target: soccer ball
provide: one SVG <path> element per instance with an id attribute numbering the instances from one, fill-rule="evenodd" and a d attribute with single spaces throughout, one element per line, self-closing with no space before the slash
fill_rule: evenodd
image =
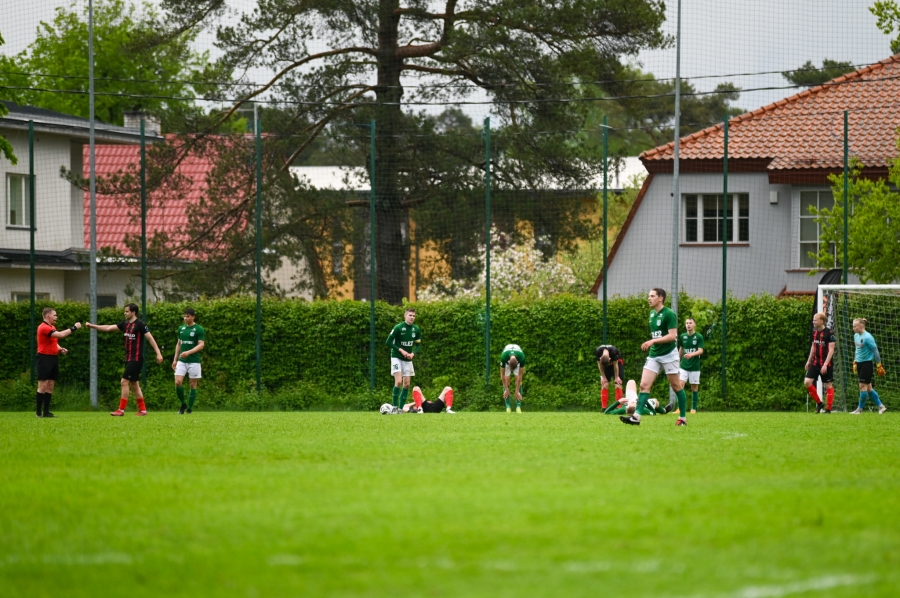
<path id="1" fill-rule="evenodd" d="M 648 403 L 653 410 L 655 410 L 659 405 L 659 401 L 655 398 L 650 398 L 649 400 L 648 398 Z"/>
<path id="2" fill-rule="evenodd" d="M 384 415 L 387 414 L 391 414 L 393 410 L 393 406 L 390 404 L 385 403 L 381 405 L 380 409 L 380 413 Z"/>

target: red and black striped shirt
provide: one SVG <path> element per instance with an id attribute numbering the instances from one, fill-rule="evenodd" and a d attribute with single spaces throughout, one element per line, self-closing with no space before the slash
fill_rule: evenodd
<path id="1" fill-rule="evenodd" d="M 143 321 L 137 319 L 131 322 L 124 321 L 117 324 L 118 329 L 124 332 L 125 362 L 142 362 L 144 358 L 143 351 L 143 336 L 151 331 Z"/>
<path id="2" fill-rule="evenodd" d="M 812 366 L 816 367 L 820 367 L 825 363 L 829 349 L 828 345 L 836 341 L 834 334 L 828 327 L 821 330 L 813 329 L 812 342 L 813 349 Z"/>

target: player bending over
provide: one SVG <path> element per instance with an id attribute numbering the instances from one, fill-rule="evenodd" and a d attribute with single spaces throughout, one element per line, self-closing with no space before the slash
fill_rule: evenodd
<path id="1" fill-rule="evenodd" d="M 679 337 L 679 353 L 681 357 L 680 368 L 680 378 L 683 384 L 689 383 L 692 391 L 691 404 L 691 413 L 696 413 L 699 406 L 699 386 L 701 365 L 700 357 L 704 352 L 704 340 L 702 335 L 695 331 L 696 322 L 691 318 L 685 320 L 686 332 Z"/>
<path id="2" fill-rule="evenodd" d="M 813 398 L 816 404 L 816 413 L 831 413 L 834 399 L 832 358 L 835 350 L 835 337 L 832 331 L 825 326 L 826 318 L 825 313 L 816 313 L 813 318 L 813 336 L 809 356 L 805 365 L 806 373 L 804 384 L 809 396 Z M 823 404 L 814 385 L 820 377 L 826 392 L 827 404 Z"/>
<path id="3" fill-rule="evenodd" d="M 676 422 L 676 426 L 686 426 L 686 398 L 680 378 L 679 357 L 677 346 L 677 318 L 674 312 L 663 304 L 667 294 L 662 288 L 654 288 L 648 294 L 648 303 L 651 309 L 648 320 L 651 337 L 640 346 L 643 351 L 650 351 L 642 372 L 639 396 L 636 411 L 633 415 L 619 417 L 622 422 L 631 425 L 640 425 L 641 415 L 649 398 L 650 390 L 660 370 L 664 370 L 671 387 L 676 394 L 680 415 Z"/>
<path id="4" fill-rule="evenodd" d="M 516 412 L 521 413 L 522 396 L 521 392 L 523 375 L 524 377 L 526 359 L 524 353 L 519 345 L 515 344 L 509 344 L 505 346 L 501 355 L 500 366 L 501 381 L 504 388 L 503 399 L 504 399 L 507 412 L 511 412 L 510 393 L 509 386 L 511 377 L 515 377 Z"/>
<path id="5" fill-rule="evenodd" d="M 595 355 L 601 376 L 601 406 L 603 410 L 607 409 L 609 403 L 608 386 L 610 380 L 613 380 L 615 385 L 615 398 L 617 403 L 621 401 L 622 395 L 622 377 L 624 370 L 624 361 L 618 348 L 613 345 L 601 345 L 595 349 Z"/>
<path id="6" fill-rule="evenodd" d="M 626 387 L 625 398 L 620 398 L 613 404 L 603 411 L 605 414 L 616 415 L 632 415 L 636 410 L 638 398 L 636 382 L 629 380 Z M 653 416 L 657 414 L 663 415 L 669 412 L 662 406 L 656 398 L 651 398 L 647 400 L 647 405 L 640 414 Z"/>
<path id="7" fill-rule="evenodd" d="M 414 307 L 408 307 L 404 314 L 404 321 L 396 325 L 388 336 L 385 344 L 391 348 L 391 374 L 394 379 L 394 385 L 392 391 L 392 405 L 399 408 L 404 407 L 409 390 L 410 378 L 415 375 L 413 364 L 413 358 L 421 347 L 422 331 L 414 322 L 416 317 L 416 311 Z"/>
<path id="8" fill-rule="evenodd" d="M 878 408 L 878 413 L 882 414 L 888 409 L 882 403 L 878 394 L 873 387 L 873 374 L 877 372 L 878 376 L 885 376 L 886 372 L 882 366 L 881 359 L 874 337 L 866 330 L 867 320 L 863 318 L 853 319 L 854 343 L 856 347 L 853 367 L 853 371 L 858 375 L 859 389 L 859 404 L 857 409 L 850 414 L 861 414 L 868 399 L 872 399 Z"/>
<path id="9" fill-rule="evenodd" d="M 456 412 L 451 409 L 453 403 L 454 395 L 453 389 L 448 386 L 443 389 L 436 401 L 427 401 L 424 397 L 420 389 L 417 385 L 412 391 L 413 403 L 404 406 L 402 411 L 406 412 L 429 413 L 441 413 L 446 407 L 446 413 L 453 414 Z"/>

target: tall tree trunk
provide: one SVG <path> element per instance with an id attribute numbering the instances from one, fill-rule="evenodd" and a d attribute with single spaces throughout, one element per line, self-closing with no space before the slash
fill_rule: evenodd
<path id="1" fill-rule="evenodd" d="M 398 187 L 398 173 L 400 165 L 400 136 L 402 132 L 402 111 L 400 103 L 403 93 L 400 80 L 402 60 L 397 57 L 399 16 L 395 11 L 399 8 L 399 0 L 381 0 L 379 8 L 379 31 L 377 84 L 376 91 L 376 154 L 375 177 L 376 212 L 376 297 L 392 304 L 400 304 L 406 291 L 407 283 L 404 274 L 404 248 L 401 235 L 401 224 L 403 220 L 400 191 Z"/>

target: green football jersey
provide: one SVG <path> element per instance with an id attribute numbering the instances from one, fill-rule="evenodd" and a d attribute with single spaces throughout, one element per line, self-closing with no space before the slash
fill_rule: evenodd
<path id="1" fill-rule="evenodd" d="M 651 310 L 648 321 L 652 340 L 666 336 L 670 329 L 677 328 L 677 318 L 674 312 L 667 307 L 663 307 L 659 312 Z M 650 347 L 649 354 L 650 357 L 657 357 L 667 354 L 676 349 L 677 343 L 674 341 L 663 344 L 655 344 Z"/>
<path id="2" fill-rule="evenodd" d="M 511 356 L 515 356 L 520 366 L 525 366 L 526 360 L 525 355 L 521 348 L 516 344 L 509 344 L 504 347 L 501 357 L 500 365 L 504 367 L 507 365 Z"/>
<path id="3" fill-rule="evenodd" d="M 694 352 L 698 349 L 704 348 L 704 337 L 699 333 L 696 332 L 692 335 L 684 333 L 679 336 L 679 344 L 685 354 Z M 696 356 L 691 358 L 683 357 L 680 364 L 681 369 L 688 371 L 698 371 L 701 369 L 700 356 Z"/>
<path id="4" fill-rule="evenodd" d="M 198 341 L 205 340 L 205 329 L 197 323 L 191 326 L 183 324 L 179 327 L 177 334 L 178 339 L 181 343 L 181 353 L 179 356 L 179 361 L 187 363 L 200 363 L 201 359 L 200 351 L 184 357 L 180 356 L 185 352 L 194 349 L 197 345 Z"/>
<path id="5" fill-rule="evenodd" d="M 402 349 L 413 354 L 417 353 L 421 345 L 422 337 L 422 331 L 416 324 L 408 325 L 403 321 L 394 327 L 388 337 L 385 344 L 391 347 L 391 357 L 400 359 L 404 361 L 412 361 L 402 356 L 399 350 Z"/>

